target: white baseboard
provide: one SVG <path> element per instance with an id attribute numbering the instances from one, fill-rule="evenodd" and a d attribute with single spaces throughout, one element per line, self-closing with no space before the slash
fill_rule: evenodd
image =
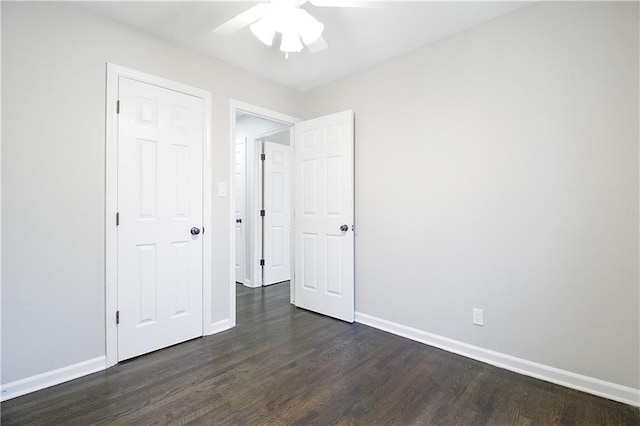
<path id="1" fill-rule="evenodd" d="M 4 401 L 36 391 L 62 383 L 93 373 L 106 369 L 106 356 L 101 356 L 92 359 L 47 372 L 32 376 L 5 384 L 1 384 L 1 396 L 0 401 Z"/>
<path id="2" fill-rule="evenodd" d="M 0 385 L 0 401 L 4 401 L 46 388 L 106 369 L 107 365 L 105 356 L 100 356 L 95 358 L 54 370 L 29 377 L 5 384 Z M 236 325 L 229 319 L 225 319 L 211 324 L 210 329 L 208 334 L 215 334 L 232 328 Z"/>
<path id="3" fill-rule="evenodd" d="M 246 287 L 251 288 L 257 288 L 261 287 L 261 285 L 257 283 L 254 284 L 252 281 L 247 280 L 242 284 Z"/>
<path id="4" fill-rule="evenodd" d="M 497 352 L 444 337 L 361 313 L 356 312 L 355 321 L 387 332 L 489 364 L 521 374 L 585 392 L 634 406 L 640 406 L 640 389 L 636 389 L 564 370 Z"/>
<path id="5" fill-rule="evenodd" d="M 236 325 L 229 319 L 225 319 L 211 324 L 210 334 L 214 334 L 222 332 L 230 329 L 234 327 Z"/>

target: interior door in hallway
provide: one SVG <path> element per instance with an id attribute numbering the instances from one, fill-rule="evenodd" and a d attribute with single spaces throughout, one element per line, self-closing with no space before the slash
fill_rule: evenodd
<path id="1" fill-rule="evenodd" d="M 235 146 L 235 227 L 236 249 L 235 281 L 240 283 L 245 284 L 245 269 L 247 245 L 245 234 L 246 225 L 247 221 L 245 216 L 246 204 L 246 172 L 245 174 L 246 164 L 245 154 L 246 148 L 246 139 L 238 140 Z"/>
<path id="2" fill-rule="evenodd" d="M 119 224 L 117 228 L 117 300 L 119 316 L 118 335 L 118 360 L 126 359 L 202 335 L 203 248 L 202 241 L 203 201 L 203 99 L 120 76 L 119 80 L 118 151 L 118 197 Z"/>
<path id="3" fill-rule="evenodd" d="M 291 207 L 291 150 L 289 146 L 272 142 L 264 141 L 264 148 L 265 157 L 264 164 L 264 185 L 263 190 L 265 215 L 263 225 L 264 232 L 263 241 L 264 246 L 263 255 L 265 261 L 263 272 L 264 276 L 263 285 L 268 285 L 289 280 L 291 276 L 290 251 Z"/>
<path id="4" fill-rule="evenodd" d="M 295 217 L 294 221 L 295 243 L 295 304 L 300 307 L 349 322 L 354 322 L 354 128 L 353 111 L 339 113 L 295 124 Z"/>

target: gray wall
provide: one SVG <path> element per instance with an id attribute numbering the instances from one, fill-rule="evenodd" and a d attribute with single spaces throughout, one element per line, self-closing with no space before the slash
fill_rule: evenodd
<path id="1" fill-rule="evenodd" d="M 309 118 L 347 109 L 356 111 L 356 311 L 481 347 L 634 388 L 640 387 L 638 240 L 639 203 L 638 82 L 638 3 L 573 3 L 541 2 L 308 93 L 305 116 Z M 484 308 L 484 328 L 471 325 L 472 307 Z"/>
<path id="2" fill-rule="evenodd" d="M 105 354 L 104 309 L 105 104 L 106 62 L 111 62 L 211 91 L 213 96 L 213 182 L 229 182 L 229 97 L 291 115 L 299 115 L 300 95 L 296 91 L 161 40 L 141 34 L 127 26 L 94 15 L 70 3 L 2 3 L 2 150 L 2 384 L 97 357 Z M 229 317 L 229 207 L 230 198 L 213 197 L 213 322 Z"/>

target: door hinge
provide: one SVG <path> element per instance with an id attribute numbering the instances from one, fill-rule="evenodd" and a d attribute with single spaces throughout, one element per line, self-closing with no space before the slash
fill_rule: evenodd
<path id="1" fill-rule="evenodd" d="M 120 100 L 117 100 L 116 107 L 116 114 L 120 114 Z"/>
<path id="2" fill-rule="evenodd" d="M 206 227 L 202 226 L 202 234 L 206 233 L 205 232 L 205 228 Z"/>
<path id="3" fill-rule="evenodd" d="M 266 211 L 263 209 L 261 210 L 260 211 L 260 216 L 263 217 L 266 215 Z"/>
<path id="4" fill-rule="evenodd" d="M 116 214 L 116 226 L 119 226 L 120 220 L 120 214 L 118 211 Z"/>
<path id="5" fill-rule="evenodd" d="M 260 157 L 261 161 L 265 161 L 266 159 L 266 154 L 262 153 Z"/>
<path id="6" fill-rule="evenodd" d="M 116 312 L 116 317 L 115 315 L 116 320 L 116 324 L 117 326 L 120 322 L 120 314 L 119 310 L 117 311 Z"/>
<path id="7" fill-rule="evenodd" d="M 260 266 L 264 266 L 265 264 L 265 259 L 260 259 Z"/>

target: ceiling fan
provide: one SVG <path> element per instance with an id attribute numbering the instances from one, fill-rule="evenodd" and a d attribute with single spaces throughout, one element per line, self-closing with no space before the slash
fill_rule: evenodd
<path id="1" fill-rule="evenodd" d="M 325 50 L 328 46 L 322 35 L 325 26 L 317 20 L 305 10 L 301 6 L 308 2 L 315 6 L 352 7 L 362 6 L 364 2 L 341 0 L 266 0 L 257 4 L 214 29 L 213 32 L 219 35 L 228 36 L 248 26 L 254 35 L 263 43 L 268 46 L 272 46 L 276 32 L 281 34 L 280 50 L 284 52 L 286 58 L 290 52 L 300 52 L 305 44 L 311 53 Z"/>

